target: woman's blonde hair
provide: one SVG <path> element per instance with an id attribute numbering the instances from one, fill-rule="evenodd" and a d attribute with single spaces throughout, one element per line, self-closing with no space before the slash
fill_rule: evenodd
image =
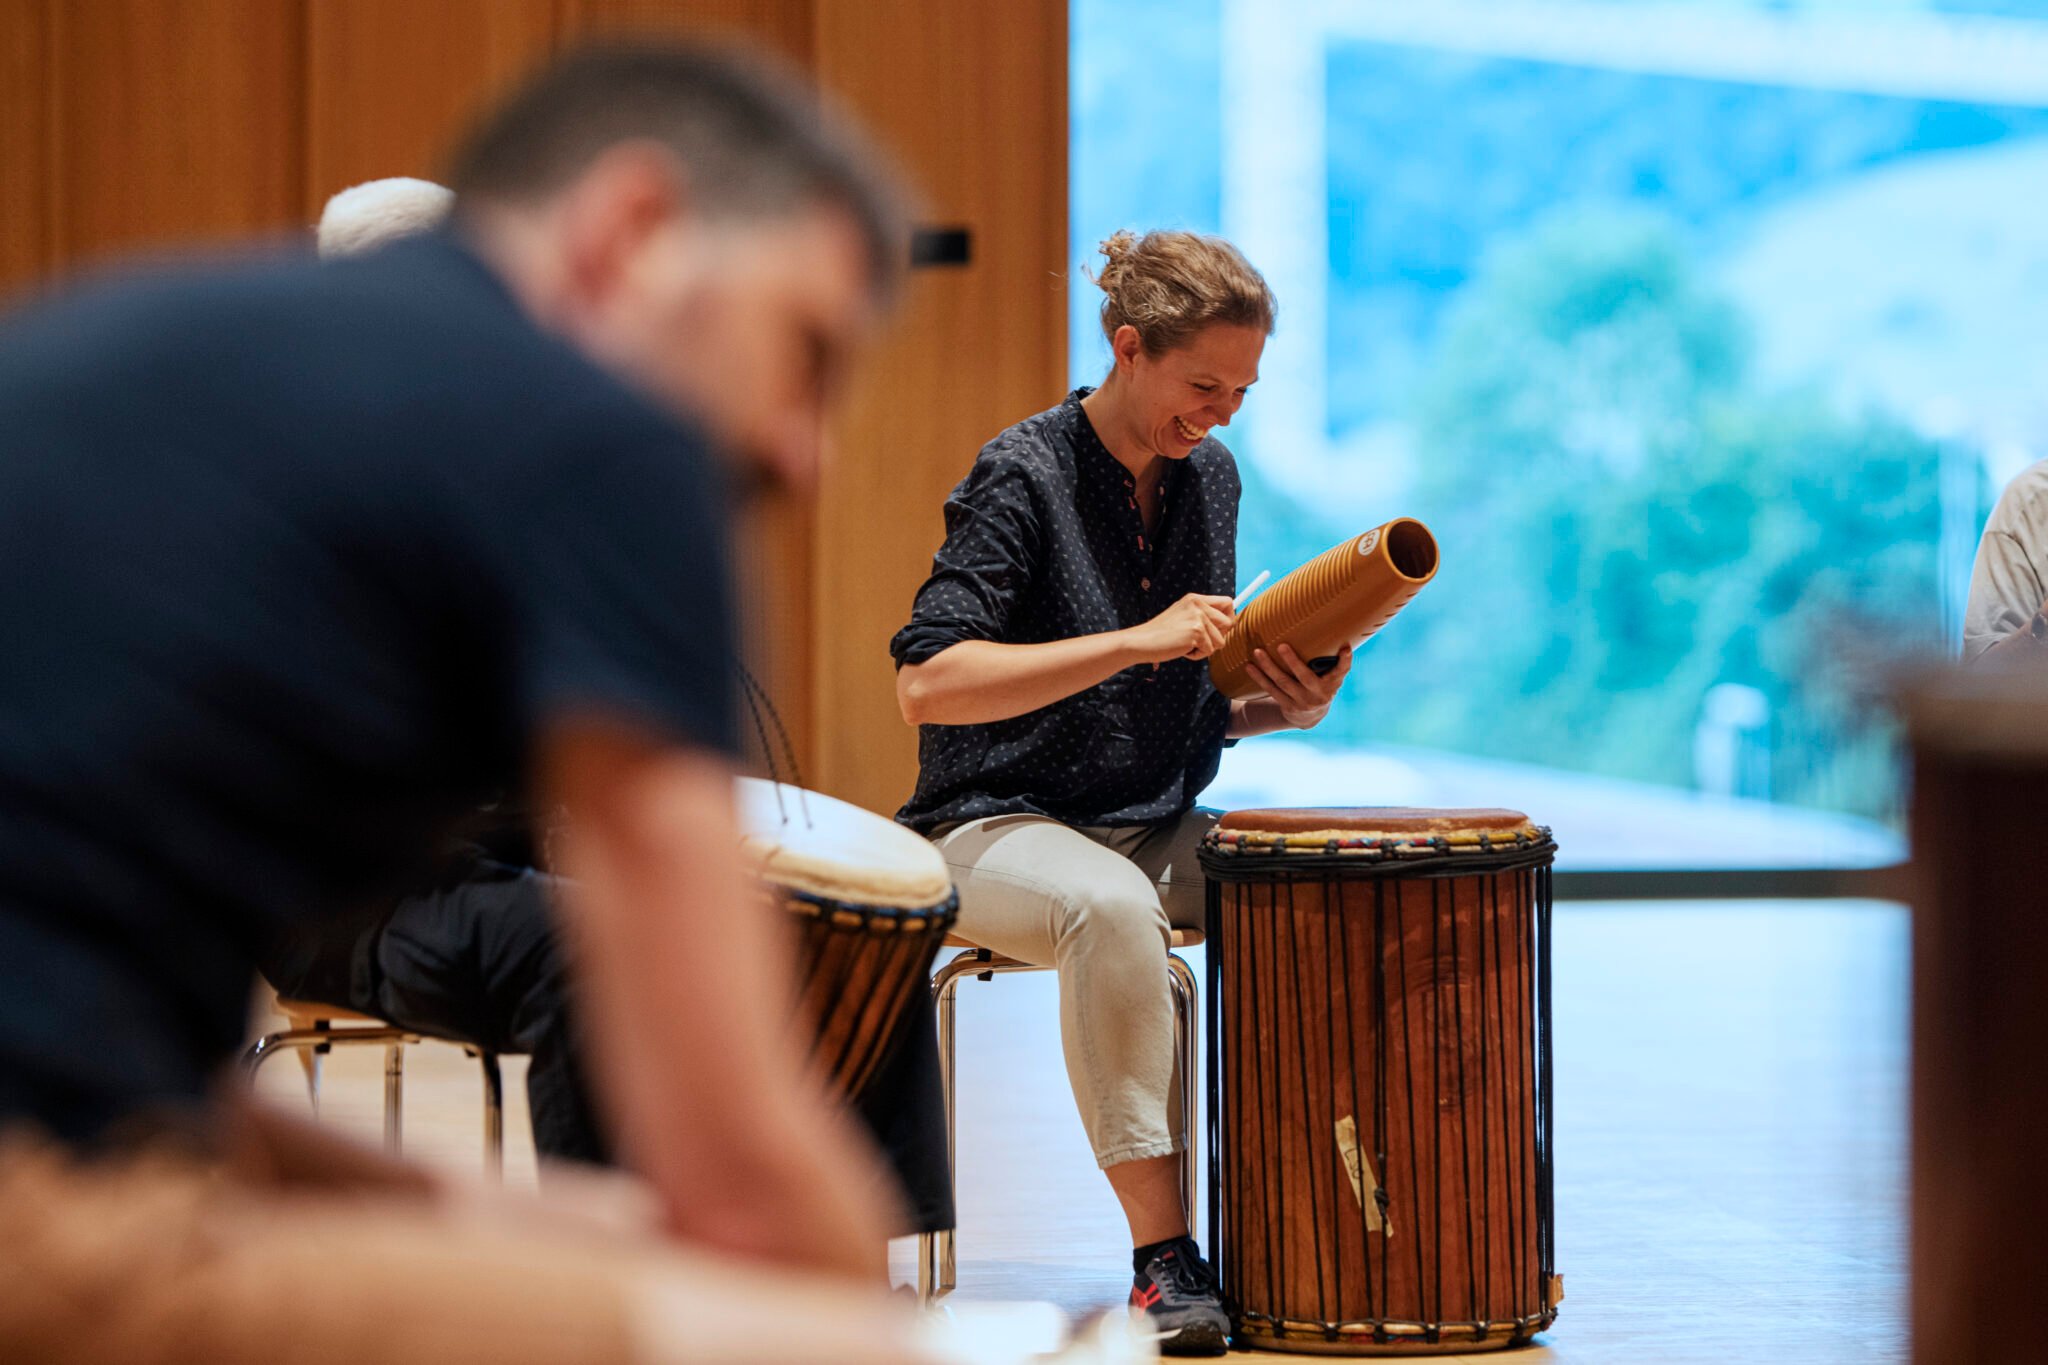
<path id="1" fill-rule="evenodd" d="M 1098 249 L 1106 260 L 1099 270 L 1087 275 L 1106 295 L 1100 310 L 1104 336 L 1113 339 L 1120 326 L 1134 326 L 1148 355 L 1156 356 L 1179 347 L 1204 328 L 1216 324 L 1251 326 L 1270 336 L 1276 324 L 1277 304 L 1263 277 L 1233 245 L 1219 237 L 1178 230 L 1154 230 L 1140 236 L 1123 229 L 1105 240 Z"/>

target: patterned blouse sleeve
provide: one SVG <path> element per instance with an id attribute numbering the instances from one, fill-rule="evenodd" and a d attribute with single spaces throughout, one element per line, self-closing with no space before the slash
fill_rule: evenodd
<path id="1" fill-rule="evenodd" d="M 1022 461 L 985 454 L 945 503 L 946 538 L 933 560 L 933 570 L 915 597 L 911 619 L 891 640 L 890 651 L 898 667 L 924 663 L 955 643 L 970 639 L 1005 640 L 1014 613 L 1037 571 L 1040 539 L 1036 509 Z"/>

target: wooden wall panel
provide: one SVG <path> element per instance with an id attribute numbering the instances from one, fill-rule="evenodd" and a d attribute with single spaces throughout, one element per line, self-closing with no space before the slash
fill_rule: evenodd
<path id="1" fill-rule="evenodd" d="M 655 33 L 690 38 L 730 38 L 763 44 L 800 66 L 809 67 L 812 62 L 815 0 L 558 0 L 564 30 L 580 36 Z"/>
<path id="2" fill-rule="evenodd" d="M 891 145 L 926 197 L 925 221 L 967 227 L 973 233 L 971 265 L 917 271 L 893 335 L 863 381 L 842 427 L 841 457 L 828 474 L 819 507 L 814 644 L 819 786 L 872 809 L 891 812 L 909 795 L 915 780 L 915 736 L 898 717 L 886 640 L 903 621 L 942 534 L 941 505 L 982 444 L 1005 427 L 1056 402 L 1064 392 L 1067 48 L 1065 0 L 1009 0 L 1002 4 L 936 4 L 915 0 L 819 0 L 819 75 Z"/>
<path id="3" fill-rule="evenodd" d="M 301 5 L 268 0 L 74 0 L 50 8 L 52 61 L 45 77 L 53 83 L 52 264 L 60 271 L 109 252 L 263 233 L 298 224 L 302 202 L 304 13 Z"/>
<path id="4" fill-rule="evenodd" d="M 810 503 L 778 496 L 744 510 L 734 531 L 734 550 L 739 617 L 747 660 L 787 727 L 805 779 L 815 784 L 817 744 L 813 728 L 815 663 L 812 582 L 818 567 L 814 558 L 815 514 Z M 812 57 L 813 0 L 557 0 L 563 41 L 642 34 L 698 39 L 718 38 L 757 43 L 808 69 Z M 750 750 L 756 746 L 751 724 L 743 727 Z"/>
<path id="5" fill-rule="evenodd" d="M 302 212 L 313 222 L 332 193 L 367 180 L 397 175 L 439 179 L 445 158 L 477 109 L 551 54 L 557 39 L 556 0 L 309 0 L 307 81 L 307 175 Z"/>
<path id="6" fill-rule="evenodd" d="M 50 234 L 52 201 L 50 193 L 52 86 L 46 77 L 51 58 L 49 0 L 0 0 L 0 299 L 47 277 L 52 265 Z"/>

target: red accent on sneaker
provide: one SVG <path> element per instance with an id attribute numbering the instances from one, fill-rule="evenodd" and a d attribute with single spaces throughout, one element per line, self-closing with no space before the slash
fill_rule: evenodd
<path id="1" fill-rule="evenodd" d="M 1155 1284 L 1140 1290 L 1134 1287 L 1131 1294 L 1131 1302 L 1134 1306 L 1148 1309 L 1159 1302 L 1162 1295 L 1160 1287 Z"/>

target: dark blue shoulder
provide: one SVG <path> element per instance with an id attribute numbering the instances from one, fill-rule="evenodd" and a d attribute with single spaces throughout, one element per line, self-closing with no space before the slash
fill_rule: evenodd
<path id="1" fill-rule="evenodd" d="M 1074 446 L 1067 433 L 1068 420 L 1063 405 L 1026 418 L 999 433 L 981 448 L 967 482 L 972 483 L 1020 483 L 1036 489 L 1073 486 L 1076 466 Z"/>
<path id="2" fill-rule="evenodd" d="M 1193 450 L 1188 457 L 1189 466 L 1204 485 L 1236 497 L 1241 491 L 1241 479 L 1234 454 L 1226 445 L 1212 434 Z"/>

